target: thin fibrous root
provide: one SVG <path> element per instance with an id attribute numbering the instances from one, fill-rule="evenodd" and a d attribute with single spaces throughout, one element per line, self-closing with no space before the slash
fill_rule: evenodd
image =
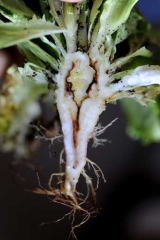
<path id="1" fill-rule="evenodd" d="M 59 176 L 60 178 L 66 174 L 63 172 L 60 173 L 52 173 L 49 179 L 48 186 L 51 191 L 52 191 L 53 187 L 52 186 L 52 180 L 54 176 L 57 176 L 59 180 Z M 60 184 L 62 182 L 61 178 L 57 184 Z"/>
<path id="2" fill-rule="evenodd" d="M 96 205 L 96 195 L 95 190 L 93 186 L 91 178 L 86 174 L 84 170 L 83 169 L 82 174 L 86 181 L 87 189 L 87 194 L 84 200 L 81 204 L 85 203 L 89 196 L 90 190 L 91 188 L 92 198 L 94 205 Z"/>
<path id="3" fill-rule="evenodd" d="M 35 138 L 41 140 L 41 139 L 46 141 L 50 141 L 51 143 L 49 145 L 49 149 L 53 146 L 53 142 L 56 140 L 59 140 L 63 138 L 63 135 L 55 135 L 51 132 L 49 131 L 41 125 L 40 126 L 40 127 L 37 126 L 33 124 L 31 124 L 32 127 L 36 129 L 39 134 L 40 135 L 35 136 Z M 54 136 L 52 137 L 48 137 L 44 134 L 48 134 L 51 136 Z M 42 132 L 43 129 L 45 132 L 45 133 Z"/>
<path id="4" fill-rule="evenodd" d="M 67 216 L 72 217 L 71 226 L 71 231 L 69 237 L 73 239 L 77 239 L 76 235 L 75 234 L 75 229 L 79 227 L 85 223 L 98 212 L 98 208 L 96 206 L 96 195 L 95 190 L 93 186 L 91 178 L 85 173 L 85 170 L 83 170 L 82 173 L 86 180 L 87 188 L 88 188 L 87 195 L 84 199 L 79 196 L 82 195 L 77 193 L 79 192 L 75 192 L 76 197 L 78 201 L 75 201 L 68 196 L 67 197 L 64 191 L 63 193 L 63 180 L 62 183 L 58 182 L 59 186 L 59 188 L 55 189 L 57 188 L 52 187 L 52 181 L 54 176 L 58 177 L 64 177 L 64 172 L 51 174 L 51 175 L 48 182 L 48 188 L 50 189 L 46 189 L 42 186 L 38 173 L 37 174 L 38 181 L 39 185 L 40 188 L 35 188 L 32 192 L 39 194 L 43 194 L 47 196 L 50 200 L 54 202 L 59 203 L 67 207 L 71 208 L 71 211 L 63 216 L 63 217 L 59 219 L 54 221 L 41 223 L 40 226 L 43 226 L 47 224 L 50 224 L 58 222 L 62 220 Z M 90 166 L 91 165 L 98 178 L 100 177 L 98 171 L 100 171 L 103 178 L 104 178 L 104 176 L 100 168 L 96 164 L 92 162 L 88 159 L 86 159 L 86 160 Z M 79 222 L 81 223 L 76 224 L 75 221 L 75 217 L 76 213 L 80 213 L 82 217 L 82 221 Z M 93 204 L 87 201 L 88 196 L 89 198 L 89 193 L 90 189 L 92 194 Z M 86 210 L 82 206 L 83 203 L 89 204 L 90 208 Z M 61 162 L 64 149 L 63 151 L 62 149 L 60 156 L 60 162 Z"/>
<path id="5" fill-rule="evenodd" d="M 64 162 L 63 157 L 63 155 L 65 151 L 65 149 L 63 148 L 60 153 L 60 155 L 59 160 L 61 166 Z"/>
<path id="6" fill-rule="evenodd" d="M 72 213 L 74 210 L 73 209 L 68 213 L 67 213 L 61 218 L 57 220 L 48 222 L 44 222 L 39 225 L 40 226 L 48 225 L 59 222 L 63 220 L 68 216 L 72 215 Z"/>
<path id="7" fill-rule="evenodd" d="M 84 224 L 89 220 L 92 215 L 96 213 L 97 215 L 97 211 L 92 210 L 90 211 L 86 211 L 84 212 L 84 216 L 81 222 L 75 225 L 74 224 L 76 211 L 74 210 L 72 214 L 73 217 L 72 222 L 72 227 L 69 237 L 70 240 L 70 236 L 71 237 L 77 240 L 77 238 L 75 234 L 75 229 L 80 227 L 80 226 Z"/>
<path id="8" fill-rule="evenodd" d="M 90 166 L 91 165 L 97 178 L 97 185 L 95 191 L 97 189 L 99 185 L 99 181 L 100 175 L 101 173 L 101 175 L 105 183 L 106 181 L 106 180 L 103 172 L 99 166 L 98 165 L 87 158 L 86 159 L 86 160 L 89 165 L 87 166 Z M 98 173 L 100 172 L 100 174 Z"/>
<path id="9" fill-rule="evenodd" d="M 91 212 L 85 211 L 83 215 L 80 215 L 84 217 L 83 218 L 81 222 L 75 225 L 74 226 L 75 222 L 76 209 L 72 209 L 71 211 L 67 213 L 62 217 L 57 220 L 54 221 L 44 222 L 40 224 L 40 227 L 44 227 L 42 226 L 47 225 L 59 222 L 63 220 L 67 217 L 69 217 L 69 220 L 72 216 L 71 226 L 71 230 L 69 236 L 69 240 L 72 236 L 72 239 L 77 239 L 76 235 L 75 234 L 75 229 L 86 223 L 90 218 L 90 217 L 94 216 L 95 212 L 96 214 L 97 212 L 93 210 Z"/>
<path id="10" fill-rule="evenodd" d="M 82 204 L 80 204 L 83 200 L 83 198 L 81 198 L 79 193 L 77 192 L 75 192 L 76 198 L 76 200 L 71 198 L 68 196 L 66 194 L 63 187 L 63 181 L 62 183 L 60 182 L 58 183 L 60 187 L 58 188 L 56 188 L 52 187 L 52 180 L 54 176 L 62 176 L 65 174 L 63 173 L 59 173 L 51 174 L 50 179 L 49 177 L 48 187 L 49 189 L 44 188 L 41 183 L 40 180 L 38 173 L 37 172 L 37 176 L 39 185 L 40 188 L 36 188 L 32 190 L 32 192 L 38 194 L 45 195 L 52 198 L 49 199 L 54 202 L 59 203 L 66 206 L 79 211 L 88 211 L 79 206 Z M 90 205 L 89 201 L 88 204 Z"/>
<path id="11" fill-rule="evenodd" d="M 99 139 L 96 137 L 104 133 L 106 129 L 112 125 L 118 118 L 115 119 L 108 124 L 104 127 L 99 123 L 94 129 L 93 134 L 92 132 L 93 143 L 92 147 L 96 147 L 100 145 L 104 145 L 105 142 L 111 142 L 106 139 Z"/>

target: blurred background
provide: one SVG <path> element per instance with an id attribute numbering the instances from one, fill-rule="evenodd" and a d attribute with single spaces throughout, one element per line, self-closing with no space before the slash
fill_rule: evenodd
<path id="1" fill-rule="evenodd" d="M 88 150 L 88 157 L 97 163 L 103 171 L 106 178 L 106 184 L 101 178 L 97 193 L 98 203 L 101 208 L 100 212 L 97 216 L 92 218 L 85 224 L 76 230 L 75 232 L 79 240 L 95 239 L 120 240 L 160 240 L 160 144 L 152 144 L 148 146 L 144 146 L 138 141 L 131 140 L 126 134 L 125 125 L 125 120 L 119 103 L 116 105 L 107 105 L 107 109 L 100 119 L 100 122 L 104 125 L 109 123 L 118 116 L 118 120 L 110 127 L 106 131 L 101 137 L 106 138 L 111 142 L 97 148 L 91 148 L 91 143 Z M 34 194 L 28 190 L 39 186 L 36 173 L 39 169 L 41 173 L 40 177 L 41 183 L 45 188 L 50 175 L 55 169 L 59 154 L 62 147 L 62 143 L 55 143 L 53 150 L 56 156 L 49 157 L 48 144 L 44 142 L 41 147 L 30 160 L 19 164 L 15 164 L 13 154 L 0 154 L 0 239 L 5 240 L 45 240 L 51 240 L 55 239 L 66 240 L 70 232 L 70 222 L 68 218 L 56 223 L 52 223 L 62 217 L 69 209 L 50 201 L 46 196 Z M 140 10 L 152 24 L 160 21 L 160 0 L 139 0 L 137 6 Z M 50 222 L 50 223 L 40 227 L 42 222 Z"/>

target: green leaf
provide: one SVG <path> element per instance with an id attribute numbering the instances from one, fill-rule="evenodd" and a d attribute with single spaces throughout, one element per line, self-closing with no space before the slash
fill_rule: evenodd
<path id="1" fill-rule="evenodd" d="M 0 0 L 0 13 L 10 20 L 12 21 L 16 21 L 21 20 L 27 18 L 32 18 L 34 14 L 34 12 L 26 6 L 23 0 Z"/>
<path id="2" fill-rule="evenodd" d="M 138 56 L 146 57 L 148 58 L 152 56 L 152 53 L 144 47 L 141 48 L 135 52 L 126 56 L 127 57 L 123 57 L 119 58 L 110 65 L 110 70 L 111 68 L 113 72 L 114 71 L 119 68 L 121 68 L 124 64 L 128 63 L 134 58 Z"/>
<path id="3" fill-rule="evenodd" d="M 127 132 L 131 137 L 135 139 L 140 140 L 145 144 L 148 144 L 154 142 L 160 142 L 160 106 L 159 101 L 160 97 L 157 97 L 156 101 L 155 103 L 151 103 L 146 107 L 141 105 L 133 100 L 129 99 L 124 99 L 120 101 L 121 106 L 127 123 Z"/>
<path id="4" fill-rule="evenodd" d="M 66 31 L 63 29 L 61 29 L 55 26 L 53 23 L 49 22 L 46 21 L 45 18 L 39 19 L 35 16 L 31 19 L 33 20 L 24 20 L 20 22 L 12 23 L 4 23 L 0 22 L 0 32 L 1 36 L 0 41 L 0 48 L 2 48 L 12 46 L 19 43 L 24 42 L 28 40 L 40 37 L 46 35 L 58 33 Z"/>
<path id="5" fill-rule="evenodd" d="M 80 9 L 80 5 L 75 5 L 71 3 L 64 2 L 63 4 L 62 2 L 62 9 L 63 19 L 65 27 L 67 30 L 66 35 L 64 32 L 66 43 L 68 53 L 69 52 L 74 52 L 76 51 L 77 43 L 77 33 L 79 17 Z"/>
<path id="6" fill-rule="evenodd" d="M 109 34 L 109 35 L 116 31 L 123 23 L 125 23 L 128 18 L 130 14 L 131 10 L 138 0 L 113 0 L 109 0 L 104 2 L 104 9 L 100 18 L 101 24 L 101 28 L 105 28 L 105 34 Z"/>
<path id="7" fill-rule="evenodd" d="M 147 33 L 150 28 L 150 24 L 139 14 L 135 11 L 132 11 L 128 19 L 125 24 L 121 25 L 119 29 L 118 29 L 116 33 L 115 44 L 117 44 L 123 41 L 127 38 L 129 37 L 130 52 L 132 53 L 133 52 L 137 50 L 142 44 L 144 40 L 144 36 L 145 38 L 147 37 Z M 132 44 L 133 46 L 134 44 L 134 50 L 133 48 Z"/>
<path id="8" fill-rule="evenodd" d="M 56 9 L 55 4 L 56 6 L 55 1 L 49 0 L 48 1 L 49 5 L 51 10 L 50 11 L 53 16 L 59 27 L 64 27 L 64 25 L 62 21 L 61 17 L 59 17 L 59 16 Z"/>
<path id="9" fill-rule="evenodd" d="M 97 22 L 93 29 L 90 40 L 90 57 L 95 61 L 97 61 L 98 57 L 105 54 L 104 61 L 108 62 L 110 58 L 111 59 L 113 60 L 116 47 L 116 43 L 120 42 L 120 40 L 115 40 L 114 32 L 116 35 L 116 31 L 119 31 L 119 35 L 121 36 L 122 40 L 126 38 L 128 33 L 127 34 L 125 30 L 124 32 L 123 24 L 125 24 L 130 15 L 132 9 L 138 0 L 120 0 L 122 1 L 116 0 L 107 0 L 99 6 L 99 2 L 97 0 L 96 2 L 95 15 L 98 15 L 97 19 L 92 18 L 93 20 Z M 96 8 L 100 8 L 100 13 L 99 10 L 99 9 Z"/>
<path id="10" fill-rule="evenodd" d="M 52 68 L 56 70 L 58 70 L 58 63 L 55 59 L 54 57 L 49 54 L 36 44 L 31 41 L 27 41 L 27 42 L 21 44 L 27 49 L 31 52 L 41 60 L 46 63 L 48 64 L 49 63 Z"/>
<path id="11" fill-rule="evenodd" d="M 96 0 L 95 2 L 94 0 L 93 6 L 91 10 L 90 16 L 89 19 L 89 34 L 90 36 L 93 26 L 95 23 L 97 17 L 100 12 L 100 9 L 99 9 L 102 4 L 103 0 Z"/>
<path id="12" fill-rule="evenodd" d="M 38 59 L 40 58 L 36 56 L 35 53 L 31 53 L 33 52 L 29 49 L 28 48 L 26 44 L 24 43 L 22 43 L 18 45 L 19 50 L 20 50 L 25 57 L 27 61 L 35 64 L 39 66 L 40 67 L 41 67 L 45 68 L 46 66 L 46 64 L 40 59 Z"/>

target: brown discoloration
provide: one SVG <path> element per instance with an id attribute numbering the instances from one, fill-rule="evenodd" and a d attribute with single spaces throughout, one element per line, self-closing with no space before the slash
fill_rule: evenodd
<path id="1" fill-rule="evenodd" d="M 77 110 L 76 119 L 74 119 L 72 120 L 73 130 L 73 140 L 74 146 L 76 149 L 77 145 L 77 133 L 79 130 L 79 121 L 80 107 L 79 108 L 76 102 L 75 100 L 76 105 L 77 105 Z M 74 92 L 73 95 L 74 97 Z"/>
<path id="2" fill-rule="evenodd" d="M 79 131 L 79 117 L 80 111 L 80 107 L 78 107 L 77 112 L 77 131 Z M 82 101 L 83 103 L 83 100 Z M 81 104 L 82 106 L 82 103 Z"/>
<path id="3" fill-rule="evenodd" d="M 78 159 L 76 159 L 74 165 L 74 167 L 72 168 L 76 169 L 76 168 L 79 163 Z"/>
<path id="4" fill-rule="evenodd" d="M 77 118 L 76 120 L 72 120 L 73 128 L 73 140 L 74 146 L 76 149 L 77 143 L 77 127 L 78 129 Z"/>
<path id="5" fill-rule="evenodd" d="M 97 61 L 93 62 L 92 60 L 90 65 L 95 71 L 95 75 L 94 73 L 93 81 L 96 83 L 98 83 L 98 75 L 96 67 Z"/>
<path id="6" fill-rule="evenodd" d="M 76 119 L 72 121 L 73 127 L 73 141 L 75 149 L 76 149 L 78 143 L 77 142 L 77 133 L 79 130 L 79 121 L 80 107 L 78 107 L 77 114 L 77 118 Z M 79 163 L 78 159 L 76 157 L 75 163 L 73 167 L 73 168 L 77 168 L 76 167 Z"/>
<path id="7" fill-rule="evenodd" d="M 95 73 L 93 79 L 97 84 L 98 82 L 98 74 L 96 68 L 95 64 L 96 66 L 96 62 L 93 67 L 92 65 L 92 67 L 95 71 Z"/>
<path id="8" fill-rule="evenodd" d="M 72 83 L 67 81 L 66 82 L 66 90 L 67 92 L 71 92 L 72 90 Z"/>
<path id="9" fill-rule="evenodd" d="M 94 82 L 96 82 L 97 84 L 98 80 L 98 75 L 96 70 L 94 77 Z"/>
<path id="10" fill-rule="evenodd" d="M 89 94 L 90 90 L 91 92 L 92 86 L 93 84 L 97 83 L 94 79 L 93 80 L 89 85 L 87 90 L 86 91 L 87 94 Z"/>
<path id="11" fill-rule="evenodd" d="M 72 87 L 72 83 L 67 81 L 68 77 L 69 79 L 70 73 L 74 67 L 76 65 L 73 63 L 72 62 L 72 66 L 65 78 L 65 83 L 66 81 L 65 88 L 66 92 L 72 92 L 73 94 Z"/>
<path id="12" fill-rule="evenodd" d="M 72 71 L 75 66 L 75 64 L 73 62 L 71 68 L 68 72 L 68 75 L 67 73 L 65 80 L 66 78 L 66 82 L 67 80 L 70 75 L 71 70 Z"/>

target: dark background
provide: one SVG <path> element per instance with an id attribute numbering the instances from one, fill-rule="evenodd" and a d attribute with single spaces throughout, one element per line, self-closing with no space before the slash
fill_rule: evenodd
<path id="1" fill-rule="evenodd" d="M 91 219 L 84 225 L 75 231 L 79 240 L 95 239 L 120 240 L 160 240 L 160 144 L 152 144 L 147 147 L 142 146 L 140 142 L 131 140 L 125 133 L 125 121 L 119 104 L 115 105 L 108 105 L 105 113 L 101 116 L 100 121 L 105 125 L 117 117 L 119 119 L 110 127 L 103 136 L 113 143 L 106 143 L 104 147 L 99 147 L 96 149 L 89 147 L 88 153 L 88 157 L 97 163 L 102 168 L 107 181 L 105 184 L 101 178 L 99 188 L 97 191 L 98 200 L 101 210 L 97 217 Z M 36 169 L 31 170 L 28 166 L 20 165 L 13 166 L 13 154 L 0 154 L 0 239 L 5 240 L 40 240 L 67 239 L 70 231 L 70 223 L 68 218 L 60 222 L 47 225 L 40 227 L 41 222 L 52 222 L 62 217 L 69 210 L 62 206 L 52 202 L 45 196 L 40 196 L 27 191 L 25 189 L 32 189 L 38 186 L 37 182 Z M 54 166 L 62 146 L 60 143 L 56 143 L 54 147 L 57 153 L 57 157 L 49 158 L 48 150 L 48 146 L 45 142 L 42 147 L 36 152 L 31 161 L 37 166 L 42 169 L 41 180 L 42 185 L 46 186 L 50 173 L 54 170 Z M 139 9 L 143 12 L 147 19 L 152 23 L 160 19 L 160 0 L 140 0 L 138 4 Z"/>

